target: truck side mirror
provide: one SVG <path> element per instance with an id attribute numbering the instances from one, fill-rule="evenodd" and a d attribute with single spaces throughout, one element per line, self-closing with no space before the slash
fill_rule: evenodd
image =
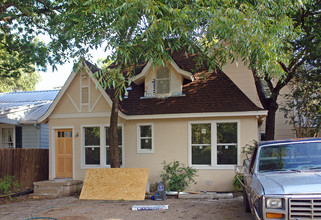
<path id="1" fill-rule="evenodd" d="M 243 176 L 245 173 L 245 167 L 243 166 L 236 166 L 235 168 L 235 172 L 238 176 L 239 175 Z"/>

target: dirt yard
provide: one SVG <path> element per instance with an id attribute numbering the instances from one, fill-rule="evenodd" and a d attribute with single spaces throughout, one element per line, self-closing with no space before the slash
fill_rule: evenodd
<path id="1" fill-rule="evenodd" d="M 4 202 L 0 203 L 0 219 L 10 220 L 41 219 L 76 220 L 125 220 L 129 219 L 132 220 L 151 219 L 155 220 L 188 219 L 197 219 L 204 220 L 208 219 L 221 220 L 244 220 L 251 219 L 250 214 L 244 212 L 244 208 L 242 202 L 242 197 L 238 197 L 231 199 L 221 199 L 217 200 L 209 199 L 186 199 L 168 198 L 164 201 L 155 201 L 151 200 L 139 201 L 107 201 L 79 200 L 78 197 L 67 197 L 55 199 L 37 200 L 32 200 L 27 196 L 23 196 L 10 203 Z M 168 210 L 136 211 L 131 210 L 133 205 L 168 205 Z M 46 218 L 38 218 L 40 217 L 48 217 Z"/>

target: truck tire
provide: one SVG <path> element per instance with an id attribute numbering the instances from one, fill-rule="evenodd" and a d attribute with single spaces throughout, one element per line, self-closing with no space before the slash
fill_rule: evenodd
<path id="1" fill-rule="evenodd" d="M 251 212 L 251 211 L 250 207 L 249 202 L 245 188 L 243 186 L 243 201 L 246 213 L 247 212 Z"/>

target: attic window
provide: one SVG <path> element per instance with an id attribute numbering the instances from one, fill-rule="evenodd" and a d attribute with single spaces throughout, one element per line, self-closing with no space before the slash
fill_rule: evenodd
<path id="1" fill-rule="evenodd" d="M 156 75 L 156 91 L 158 95 L 168 94 L 170 91 L 169 84 L 170 86 L 170 79 L 169 70 L 166 66 L 162 66 L 158 68 Z"/>

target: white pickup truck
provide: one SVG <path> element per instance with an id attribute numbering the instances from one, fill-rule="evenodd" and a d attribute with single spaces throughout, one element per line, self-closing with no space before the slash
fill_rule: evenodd
<path id="1" fill-rule="evenodd" d="M 262 142 L 255 148 L 251 157 L 245 160 L 243 166 L 236 167 L 236 173 L 243 176 L 242 183 L 244 187 L 243 192 L 243 197 L 246 211 L 251 211 L 253 219 L 269 219 L 273 220 L 280 219 L 300 220 L 313 219 L 321 219 L 321 138 L 311 138 L 307 139 L 302 139 Z"/>

